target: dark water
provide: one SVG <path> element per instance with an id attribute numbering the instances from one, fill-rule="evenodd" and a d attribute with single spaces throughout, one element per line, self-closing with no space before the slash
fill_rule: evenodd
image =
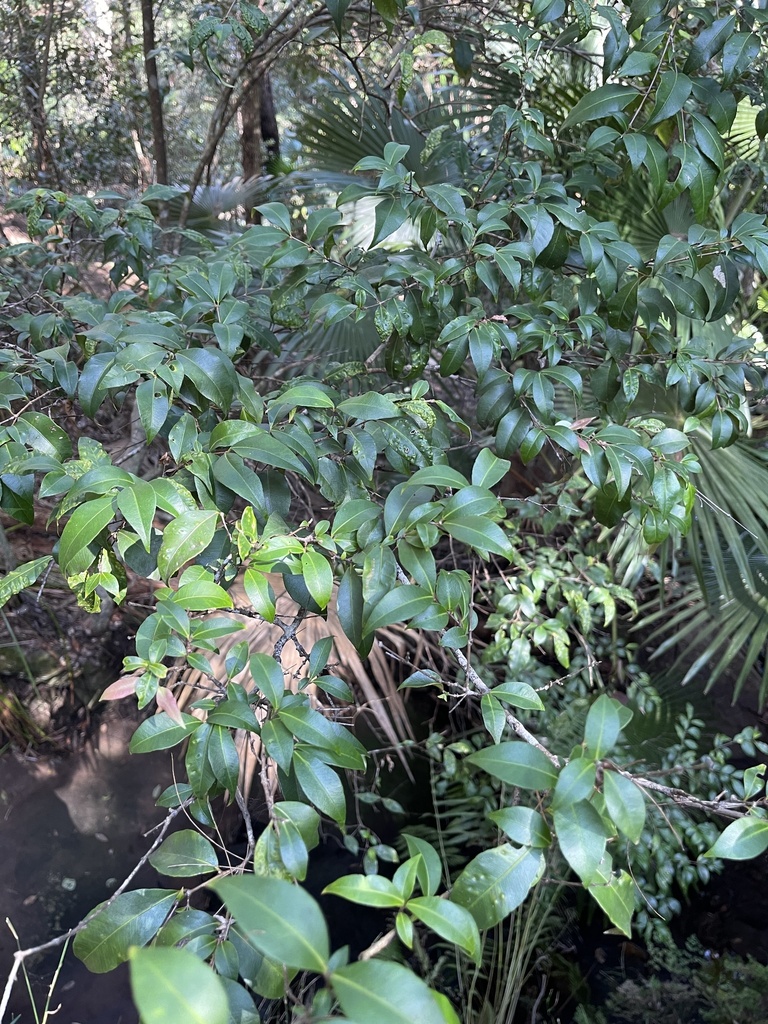
<path id="1" fill-rule="evenodd" d="M 166 814 L 154 806 L 155 794 L 171 782 L 169 753 L 131 756 L 126 747 L 137 722 L 111 709 L 87 749 L 73 756 L 31 760 L 9 754 L 0 759 L 0 863 L 3 867 L 0 888 L 0 976 L 3 986 L 17 946 L 5 919 L 10 919 L 23 949 L 40 944 L 76 925 L 94 906 L 109 897 L 139 861 L 153 840 L 142 835 Z M 94 975 L 68 950 L 51 999 L 51 1008 L 62 1007 L 50 1020 L 56 1024 L 136 1024 L 125 966 L 106 975 Z M 62 952 L 58 950 L 26 962 L 40 1020 L 52 977 Z M 35 1017 L 23 977 L 19 975 L 11 1001 L 11 1012 L 2 1023 L 34 1024 Z M 129 888 L 161 885 L 156 872 L 147 866 Z"/>

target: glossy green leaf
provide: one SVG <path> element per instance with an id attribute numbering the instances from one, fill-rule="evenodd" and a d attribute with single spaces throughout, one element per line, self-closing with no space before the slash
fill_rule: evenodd
<path id="1" fill-rule="evenodd" d="M 626 936 L 632 937 L 631 923 L 635 905 L 636 886 L 630 875 L 624 870 L 615 873 L 611 871 L 611 858 L 606 854 L 595 872 L 593 883 L 588 886 L 588 891 L 605 913 L 614 926 Z"/>
<path id="2" fill-rule="evenodd" d="M 506 716 L 503 708 L 499 701 L 490 693 L 484 693 L 481 698 L 481 712 L 484 725 L 493 739 L 494 743 L 499 743 L 503 734 L 506 723 Z"/>
<path id="3" fill-rule="evenodd" d="M 658 64 L 658 55 L 638 49 L 633 49 L 628 55 L 621 67 L 619 73 L 623 78 L 634 77 L 643 77 L 653 72 Z"/>
<path id="4" fill-rule="evenodd" d="M 415 897 L 408 901 L 407 908 L 412 915 L 445 940 L 459 946 L 475 961 L 479 960 L 481 949 L 480 937 L 477 924 L 469 911 L 455 902 L 433 896 Z"/>
<path id="5" fill-rule="evenodd" d="M 188 779 L 198 800 L 206 800 L 209 794 L 216 784 L 216 779 L 208 758 L 208 745 L 214 727 L 207 722 L 203 722 L 190 738 L 186 749 L 184 761 Z"/>
<path id="6" fill-rule="evenodd" d="M 646 815 L 646 807 L 642 789 L 625 776 L 606 770 L 603 777 L 603 792 L 606 808 L 611 819 L 620 831 L 633 843 L 639 842 L 645 825 Z"/>
<path id="7" fill-rule="evenodd" d="M 310 244 L 325 236 L 330 229 L 340 224 L 342 217 L 340 211 L 330 208 L 320 208 L 310 212 L 308 217 L 306 230 L 307 240 Z M 326 0 L 326 4 L 334 19 L 337 29 L 340 30 L 340 19 L 337 20 L 338 14 L 349 6 L 350 0 Z"/>
<path id="8" fill-rule="evenodd" d="M 110 971 L 128 958 L 130 947 L 143 946 L 155 936 L 176 902 L 178 893 L 160 889 L 139 889 L 120 894 L 108 906 L 104 903 L 97 906 L 88 918 L 85 927 L 76 935 L 73 946 L 74 953 L 94 973 L 105 973 Z"/>
<path id="9" fill-rule="evenodd" d="M 117 509 L 121 512 L 129 526 L 134 530 L 144 546 L 145 550 L 149 552 L 153 525 L 157 502 L 154 488 L 149 482 L 139 481 L 131 486 L 122 489 L 117 497 L 116 502 Z"/>
<path id="10" fill-rule="evenodd" d="M 544 710 L 544 706 L 538 694 L 528 683 L 512 681 L 494 686 L 491 692 L 494 697 L 504 703 L 526 710 Z"/>
<path id="11" fill-rule="evenodd" d="M 279 470 L 292 471 L 305 478 L 309 475 L 307 467 L 282 438 L 263 429 L 251 427 L 251 432 L 236 443 L 232 445 L 232 451 L 240 456 Z"/>
<path id="12" fill-rule="evenodd" d="M 210 766 L 217 781 L 229 794 L 230 800 L 234 799 L 238 784 L 240 768 L 239 754 L 232 735 L 228 727 L 213 723 L 209 717 L 207 721 L 211 728 L 211 732 L 207 748 L 207 755 Z"/>
<path id="13" fill-rule="evenodd" d="M 172 599 L 174 604 L 187 611 L 210 611 L 222 609 L 231 609 L 233 605 L 232 598 L 229 593 L 216 583 L 206 580 L 201 580 L 196 582 L 184 583 L 174 592 Z"/>
<path id="14" fill-rule="evenodd" d="M 132 753 L 147 753 L 153 751 L 171 748 L 180 742 L 202 725 L 201 720 L 190 715 L 182 714 L 184 721 L 184 727 L 175 724 L 164 711 L 147 719 L 141 723 L 131 738 L 129 748 Z"/>
<path id="15" fill-rule="evenodd" d="M 621 730 L 621 721 L 616 701 L 602 693 L 591 706 L 587 716 L 584 737 L 587 748 L 592 757 L 598 760 L 603 757 L 612 750 Z"/>
<path id="16" fill-rule="evenodd" d="M 196 504 L 189 491 L 171 478 L 159 478 L 150 482 L 155 494 L 158 507 L 169 514 L 177 516 L 189 511 L 196 511 Z"/>
<path id="17" fill-rule="evenodd" d="M 308 591 L 321 610 L 326 608 L 330 600 L 333 589 L 333 574 L 331 566 L 325 556 L 315 549 L 309 547 L 301 557 L 301 571 Z"/>
<path id="18" fill-rule="evenodd" d="M 569 864 L 585 884 L 592 882 L 605 852 L 607 837 L 604 824 L 595 808 L 585 800 L 555 808 L 553 815 L 554 828 L 561 852 Z"/>
<path id="19" fill-rule="evenodd" d="M 266 956 L 252 944 L 248 940 L 235 925 L 231 931 L 229 936 L 238 953 L 240 975 L 254 992 L 266 999 L 280 999 L 285 995 L 286 987 L 297 973 L 296 969 L 290 969 Z"/>
<path id="20" fill-rule="evenodd" d="M 105 379 L 114 365 L 115 358 L 113 353 L 105 352 L 98 352 L 87 360 L 81 373 L 78 385 L 78 397 L 83 410 L 87 416 L 94 417 L 107 393 L 107 389 L 104 384 Z"/>
<path id="21" fill-rule="evenodd" d="M 342 783 L 337 772 L 307 748 L 298 747 L 294 751 L 292 765 L 298 782 L 304 794 L 319 811 L 343 826 L 346 820 L 346 800 Z"/>
<path id="22" fill-rule="evenodd" d="M 334 401 L 319 385 L 301 384 L 290 387 L 283 392 L 274 400 L 276 404 L 286 404 L 293 408 L 334 409 Z"/>
<path id="23" fill-rule="evenodd" d="M 483 488 L 491 488 L 500 482 L 508 472 L 511 467 L 511 462 L 506 459 L 500 459 L 488 448 L 482 448 L 472 468 L 472 485 Z"/>
<path id="24" fill-rule="evenodd" d="M 432 551 L 419 546 L 413 546 L 402 538 L 397 545 L 397 552 L 400 563 L 407 574 L 411 576 L 415 583 L 431 593 L 435 593 L 437 582 L 437 567 Z"/>
<path id="25" fill-rule="evenodd" d="M 224 988 L 227 997 L 229 1017 L 228 1024 L 260 1024 L 260 1017 L 252 996 L 243 985 L 228 977 L 221 976 L 220 980 Z"/>
<path id="26" fill-rule="evenodd" d="M 492 927 L 505 919 L 507 915 L 524 901 L 540 873 L 544 863 L 541 853 L 524 847 L 518 849 L 506 843 L 498 847 L 484 851 L 474 858 L 458 877 L 451 892 L 450 899 L 469 910 L 481 930 Z"/>
<path id="27" fill-rule="evenodd" d="M 353 770 L 364 770 L 366 764 L 365 749 L 350 729 L 306 704 L 290 703 L 285 701 L 278 712 L 279 719 L 293 735 L 304 742 L 322 750 L 324 755 L 333 755 L 332 764 Z"/>
<path id="28" fill-rule="evenodd" d="M 452 518 L 449 522 L 443 522 L 442 527 L 450 536 L 464 544 L 482 552 L 489 552 L 510 558 L 512 554 L 512 548 L 511 541 L 499 525 L 482 516 L 471 515 Z"/>
<path id="29" fill-rule="evenodd" d="M 682 275 L 665 271 L 661 276 L 666 290 L 675 307 L 679 312 L 688 317 L 702 320 L 706 318 L 709 307 L 709 301 L 706 291 L 701 283 L 693 278 L 683 277 Z"/>
<path id="30" fill-rule="evenodd" d="M 615 84 L 606 84 L 586 93 L 575 105 L 570 111 L 561 128 L 562 131 L 579 124 L 595 120 L 600 120 L 625 110 L 641 95 L 638 91 L 628 86 Z"/>
<path id="31" fill-rule="evenodd" d="M 725 85 L 741 77 L 749 70 L 760 53 L 760 38 L 756 33 L 748 32 L 738 32 L 732 34 L 724 43 L 722 55 L 722 67 Z"/>
<path id="32" fill-rule="evenodd" d="M 665 428 L 653 437 L 649 443 L 649 447 L 658 454 L 665 455 L 674 454 L 687 448 L 690 444 L 690 440 L 684 432 L 673 428 Z"/>
<path id="33" fill-rule="evenodd" d="M 365 633 L 371 634 L 377 630 L 398 622 L 405 622 L 427 610 L 435 602 L 432 594 L 417 585 L 401 585 L 386 593 L 374 606 L 370 611 L 363 625 Z"/>
<path id="34" fill-rule="evenodd" d="M 737 423 L 727 410 L 718 410 L 712 418 L 711 424 L 712 446 L 713 450 L 730 446 L 737 439 L 738 433 Z"/>
<path id="35" fill-rule="evenodd" d="M 719 170 L 723 169 L 725 157 L 723 140 L 717 128 L 709 118 L 694 112 L 691 116 L 691 124 L 695 141 L 701 153 Z"/>
<path id="36" fill-rule="evenodd" d="M 257 843 L 254 859 L 254 863 L 257 874 L 276 874 L 278 870 L 280 875 L 285 877 L 282 868 L 292 878 L 300 881 L 305 879 L 309 860 L 308 850 L 299 832 L 292 822 L 284 822 L 280 829 L 278 840 L 279 860 L 280 864 L 278 869 L 273 856 L 268 870 L 262 870 L 259 858 L 262 841 L 270 834 L 265 832 Z"/>
<path id="37" fill-rule="evenodd" d="M 731 34 L 735 25 L 735 16 L 731 15 L 727 17 L 717 19 L 701 30 L 690 48 L 683 70 L 685 74 L 689 74 L 708 62 L 721 50 L 725 42 Z"/>
<path id="38" fill-rule="evenodd" d="M 372 242 L 376 245 L 389 237 L 402 227 L 408 219 L 408 210 L 403 206 L 399 197 L 385 197 L 376 204 L 374 215 L 375 219 L 374 232 Z"/>
<path id="39" fill-rule="evenodd" d="M 414 933 L 413 920 L 403 912 L 398 912 L 395 917 L 395 924 L 397 936 L 407 949 L 412 949 L 414 941 Z"/>
<path id="40" fill-rule="evenodd" d="M 440 886 L 443 872 L 442 862 L 438 853 L 430 843 L 423 839 L 404 832 L 401 836 L 406 842 L 408 849 L 409 857 L 419 857 L 417 868 L 417 876 L 423 895 L 433 896 Z"/>
<path id="41" fill-rule="evenodd" d="M 158 569 L 163 579 L 168 580 L 186 563 L 194 559 L 210 544 L 220 517 L 220 513 L 213 511 L 190 511 L 181 514 L 164 528 L 161 546 L 158 555 Z"/>
<path id="42" fill-rule="evenodd" d="M 507 741 L 492 747 L 485 747 L 468 756 L 466 760 L 509 785 L 531 790 L 546 790 L 551 788 L 557 783 L 558 771 L 542 752 L 528 743 L 520 741 Z"/>
<path id="43" fill-rule="evenodd" d="M 347 875 L 335 880 L 323 890 L 323 894 L 338 896 L 351 902 L 367 906 L 385 908 L 398 908 L 402 906 L 404 900 L 398 890 L 390 880 L 378 875 Z"/>
<path id="44" fill-rule="evenodd" d="M 735 860 L 744 860 L 758 857 L 768 849 L 768 820 L 757 816 L 748 815 L 729 824 L 704 856 Z"/>
<path id="45" fill-rule="evenodd" d="M 276 612 L 274 591 L 265 574 L 255 569 L 247 568 L 243 576 L 243 588 L 254 610 L 268 622 L 274 622 Z"/>
<path id="46" fill-rule="evenodd" d="M 501 808 L 490 813 L 489 817 L 515 844 L 536 848 L 545 848 L 551 844 L 551 833 L 546 823 L 540 813 L 531 808 L 520 806 Z"/>
<path id="47" fill-rule="evenodd" d="M 257 474 L 251 469 L 245 465 L 242 458 L 234 452 L 228 452 L 215 460 L 213 464 L 213 477 L 239 497 L 243 498 L 252 507 L 260 511 L 266 508 L 262 484 Z"/>
<path id="48" fill-rule="evenodd" d="M 364 605 L 361 578 L 354 568 L 350 566 L 344 574 L 339 585 L 336 604 L 338 617 L 345 634 L 358 650 L 362 647 L 363 639 L 363 613 Z"/>
<path id="49" fill-rule="evenodd" d="M 490 490 L 472 485 L 463 488 L 449 498 L 444 504 L 441 519 L 444 524 L 454 521 L 458 518 L 479 517 L 491 516 L 499 511 L 499 504 L 498 499 Z"/>
<path id="50" fill-rule="evenodd" d="M 596 765 L 594 761 L 583 757 L 578 757 L 571 760 L 560 772 L 554 792 L 552 805 L 554 809 L 588 799 L 594 791 L 596 775 Z"/>
<path id="51" fill-rule="evenodd" d="M 251 676 L 257 689 L 266 696 L 273 708 L 277 708 L 282 700 L 285 688 L 283 672 L 280 663 L 270 656 L 262 653 L 253 654 L 249 661 Z"/>
<path id="52" fill-rule="evenodd" d="M 212 915 L 202 911 L 187 907 L 176 911 L 166 922 L 156 936 L 155 945 L 160 946 L 172 946 L 190 939 L 207 935 L 213 935 L 217 927 L 216 919 Z"/>
<path id="53" fill-rule="evenodd" d="M 306 875 L 309 851 L 317 847 L 319 840 L 320 817 L 314 809 L 306 804 L 295 801 L 281 801 L 274 806 L 274 824 L 277 834 L 281 860 L 292 874 L 301 881 Z"/>
<path id="54" fill-rule="evenodd" d="M 643 162 L 648 172 L 650 180 L 655 196 L 659 196 L 667 182 L 668 170 L 668 157 L 667 152 L 653 136 L 646 136 L 646 149 Z"/>
<path id="55" fill-rule="evenodd" d="M 718 169 L 707 160 L 699 158 L 696 163 L 692 178 L 688 187 L 688 191 L 695 215 L 699 223 L 705 222 L 713 197 L 718 178 Z"/>
<path id="56" fill-rule="evenodd" d="M 22 475 L 6 473 L 0 476 L 0 508 L 8 515 L 19 522 L 32 525 L 35 517 L 34 496 L 34 476 L 26 473 Z M 83 555 L 87 558 L 91 558 L 90 552 L 84 551 Z M 86 563 L 78 567 L 83 570 L 87 567 Z"/>
<path id="57" fill-rule="evenodd" d="M 222 420 L 216 424 L 210 434 L 209 447 L 213 450 L 223 448 L 230 448 L 243 442 L 247 442 L 254 437 L 259 437 L 266 432 L 266 428 L 255 424 L 248 420 L 241 419 L 237 420 Z"/>
<path id="58" fill-rule="evenodd" d="M 170 404 L 167 394 L 163 385 L 153 380 L 146 380 L 137 386 L 135 395 L 140 421 L 146 437 L 147 443 L 151 443 L 162 428 L 167 418 L 170 408 Z"/>
<path id="59" fill-rule="evenodd" d="M 662 72 L 659 77 L 654 104 L 645 125 L 645 129 L 652 127 L 673 116 L 681 110 L 691 93 L 692 83 L 688 76 L 673 70 Z"/>
<path id="60" fill-rule="evenodd" d="M 399 865 L 393 876 L 392 882 L 400 895 L 404 902 L 412 896 L 417 880 L 418 868 L 422 861 L 422 857 L 417 856 L 408 858 Z"/>
<path id="61" fill-rule="evenodd" d="M 272 718 L 264 722 L 261 729 L 261 739 L 269 755 L 283 771 L 287 772 L 290 768 L 294 750 L 294 743 L 292 735 L 279 720 Z"/>
<path id="62" fill-rule="evenodd" d="M 49 456 L 60 463 L 72 456 L 72 446 L 69 436 L 63 428 L 43 413 L 30 410 L 20 415 L 16 421 L 16 426 L 22 443 L 28 447 L 37 455 Z"/>
<path id="63" fill-rule="evenodd" d="M 0 609 L 14 596 L 26 588 L 33 585 L 51 563 L 50 555 L 27 562 L 0 578 Z"/>
<path id="64" fill-rule="evenodd" d="M 222 726 L 227 728 L 242 729 L 256 733 L 260 732 L 260 724 L 250 704 L 243 700 L 225 700 L 209 711 L 206 720 L 208 724 Z M 213 770 L 223 785 L 227 785 L 219 775 L 215 767 L 212 763 Z"/>
<path id="65" fill-rule="evenodd" d="M 316 901 L 300 887 L 280 879 L 248 875 L 236 877 L 221 877 L 208 884 L 224 902 L 248 942 L 267 956 L 289 967 L 321 973 L 325 972 L 330 954 L 328 931 L 323 915 Z"/>
<path id="66" fill-rule="evenodd" d="M 81 571 L 93 562 L 93 558 L 86 549 L 98 536 L 114 518 L 114 499 L 111 495 L 85 502 L 74 511 L 65 526 L 60 539 L 58 560 L 63 573 L 69 576 Z"/>
<path id="67" fill-rule="evenodd" d="M 457 490 L 468 486 L 469 482 L 462 474 L 448 466 L 441 465 L 428 466 L 416 471 L 409 479 L 408 483 L 410 487 L 423 486 L 432 486 Z"/>
<path id="68" fill-rule="evenodd" d="M 197 831 L 186 829 L 172 834 L 150 855 L 149 860 L 152 865 L 159 873 L 172 877 L 189 877 L 210 873 L 218 870 L 218 859 L 215 849 L 209 841 Z"/>
<path id="69" fill-rule="evenodd" d="M 515 291 L 520 287 L 522 276 L 522 268 L 516 250 L 510 245 L 495 250 L 493 258 L 500 271 Z M 468 349 L 468 339 L 457 339 L 453 344 Z M 445 376 L 446 372 L 450 367 L 441 365 L 441 373 Z M 460 364 L 456 368 L 463 364 L 466 355 L 465 351 L 463 358 L 454 360 Z"/>
<path id="70" fill-rule="evenodd" d="M 367 499 L 356 499 L 344 503 L 335 515 L 331 530 L 332 537 L 346 536 L 354 533 L 363 525 L 377 519 L 381 511 L 378 505 Z"/>
<path id="71" fill-rule="evenodd" d="M 342 402 L 337 406 L 337 410 L 352 419 L 365 421 L 395 418 L 400 415 L 398 408 L 391 398 L 386 395 L 375 392 L 369 392 L 364 394 L 350 398 Z"/>
<path id="72" fill-rule="evenodd" d="M 445 1018 L 433 992 L 408 968 L 400 964 L 375 959 L 351 964 L 331 972 L 330 982 L 343 1012 L 348 1019 L 369 1024 L 414 1024 L 415 1020 L 422 1024 L 446 1024 Z"/>
<path id="73" fill-rule="evenodd" d="M 286 206 L 282 203 L 276 202 L 271 202 L 257 206 L 256 209 L 272 224 L 287 235 L 291 235 L 291 222 L 290 213 Z M 326 5 L 330 12 L 331 8 L 330 5 Z"/>
<path id="74" fill-rule="evenodd" d="M 188 349 L 177 354 L 177 360 L 182 367 L 185 375 L 191 381 L 202 396 L 206 398 L 225 413 L 230 409 L 237 387 L 237 377 L 231 361 L 216 348 L 208 347 L 197 349 Z"/>

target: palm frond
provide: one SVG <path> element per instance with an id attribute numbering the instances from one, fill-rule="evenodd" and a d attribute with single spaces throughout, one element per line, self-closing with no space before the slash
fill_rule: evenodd
<path id="1" fill-rule="evenodd" d="M 726 139 L 728 146 L 738 160 L 749 162 L 755 162 L 759 156 L 761 143 L 756 131 L 756 116 L 761 108 L 753 105 L 748 97 L 744 97 L 739 103 L 733 123 Z"/>
<path id="2" fill-rule="evenodd" d="M 375 93 L 365 94 L 353 88 L 340 76 L 319 84 L 314 100 L 300 112 L 299 135 L 302 141 L 302 155 L 304 162 L 319 170 L 341 173 L 348 172 L 364 157 L 372 155 L 381 156 L 386 145 L 393 141 L 410 147 L 403 161 L 406 167 L 416 175 L 423 171 L 420 158 L 424 145 L 424 137 L 417 127 L 396 108 L 390 112 L 385 96 Z"/>
<path id="3" fill-rule="evenodd" d="M 635 628 L 654 629 L 649 638 L 649 643 L 664 638 L 652 656 L 655 660 L 675 650 L 676 654 L 669 673 L 682 673 L 681 685 L 686 685 L 707 668 L 705 692 L 730 669 L 739 668 L 733 682 L 733 700 L 737 699 L 751 676 L 758 684 L 757 700 L 761 706 L 768 696 L 768 664 L 764 658 L 768 639 L 768 557 L 753 549 L 747 570 L 730 552 L 721 552 L 718 566 L 708 565 L 705 569 L 705 585 L 702 591 L 693 575 L 685 581 L 678 596 L 664 608 L 649 611 L 649 605 L 641 609 L 641 620 Z M 724 578 L 727 590 L 720 588 Z"/>

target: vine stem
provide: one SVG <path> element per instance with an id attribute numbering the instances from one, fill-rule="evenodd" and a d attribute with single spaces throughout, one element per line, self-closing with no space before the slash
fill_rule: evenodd
<path id="1" fill-rule="evenodd" d="M 561 764 L 560 759 L 543 745 L 533 734 L 529 732 L 516 716 L 509 710 L 505 709 L 506 720 L 514 732 L 523 740 L 542 752 L 555 767 L 560 768 Z M 453 653 L 471 686 L 473 691 L 482 695 L 492 692 L 490 688 L 486 685 L 471 665 L 462 650 L 456 649 Z"/>
<path id="2" fill-rule="evenodd" d="M 680 789 L 659 783 L 647 777 L 635 775 L 610 762 L 611 770 L 631 781 L 640 788 L 662 795 L 674 803 L 692 810 L 699 810 L 706 813 L 715 814 L 734 820 L 743 818 L 751 807 L 766 807 L 766 800 L 762 799 L 751 802 L 740 800 L 707 800 L 693 796 Z"/>
<path id="3" fill-rule="evenodd" d="M 81 921 L 67 932 L 39 945 L 15 952 L 12 966 L 7 979 L 0 1004 L 0 1024 L 4 1021 L 10 997 L 20 969 L 25 960 L 31 956 L 56 948 L 77 935 L 94 917 L 108 909 L 125 890 L 163 840 L 174 818 L 192 801 L 188 800 L 179 806 L 170 810 L 160 825 L 158 834 L 151 846 L 112 895 L 95 914 Z M 13 930 L 10 920 L 6 918 L 6 923 L 13 934 Z"/>
<path id="4" fill-rule="evenodd" d="M 553 765 L 559 769 L 562 765 L 560 759 L 543 745 L 522 723 L 510 710 L 505 709 L 505 719 L 514 732 L 523 740 L 542 752 Z M 482 695 L 492 692 L 490 688 L 486 685 L 470 663 L 463 651 L 451 648 L 451 652 L 462 669 L 469 684 L 472 692 Z M 398 580 L 402 583 L 406 584 L 410 581 L 399 565 L 397 571 Z M 443 637 L 447 631 L 441 629 L 438 636 Z"/>

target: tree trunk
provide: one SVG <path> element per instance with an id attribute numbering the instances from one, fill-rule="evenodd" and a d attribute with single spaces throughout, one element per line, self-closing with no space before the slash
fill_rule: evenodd
<path id="1" fill-rule="evenodd" d="M 129 122 L 131 126 L 130 131 L 137 163 L 137 176 L 139 188 L 143 191 L 151 185 L 154 177 L 152 163 L 145 149 L 139 129 L 140 124 L 135 97 L 130 91 L 126 91 L 125 103 Z M 133 33 L 131 23 L 131 0 L 121 0 L 119 8 L 119 26 L 122 31 L 122 40 L 113 44 L 113 52 L 131 53 L 133 46 Z M 124 62 L 124 66 L 130 74 L 140 76 L 140 63 L 132 57 Z M 118 12 L 114 12 L 117 19 Z M 117 28 L 118 21 L 114 23 Z"/>
<path id="2" fill-rule="evenodd" d="M 154 53 L 156 48 L 153 0 L 141 0 L 143 47 L 152 130 L 156 181 L 160 184 L 168 184 L 168 170 L 163 112 L 163 103 L 156 60 Z"/>
<path id="3" fill-rule="evenodd" d="M 61 180 L 55 158 L 49 144 L 46 106 L 49 66 L 54 16 L 54 0 L 49 0 L 46 10 L 43 33 L 30 35 L 30 24 L 25 4 L 17 4 L 16 13 L 19 29 L 19 39 L 22 43 L 20 66 L 24 86 L 22 95 L 29 114 L 32 136 L 32 146 L 37 182 L 42 185 L 61 187 Z"/>
<path id="4" fill-rule="evenodd" d="M 253 84 L 244 98 L 241 108 L 241 159 L 244 182 L 263 174 L 262 147 L 262 107 L 263 79 L 257 79 Z M 246 222 L 258 224 L 259 216 L 250 205 L 245 211 Z"/>

